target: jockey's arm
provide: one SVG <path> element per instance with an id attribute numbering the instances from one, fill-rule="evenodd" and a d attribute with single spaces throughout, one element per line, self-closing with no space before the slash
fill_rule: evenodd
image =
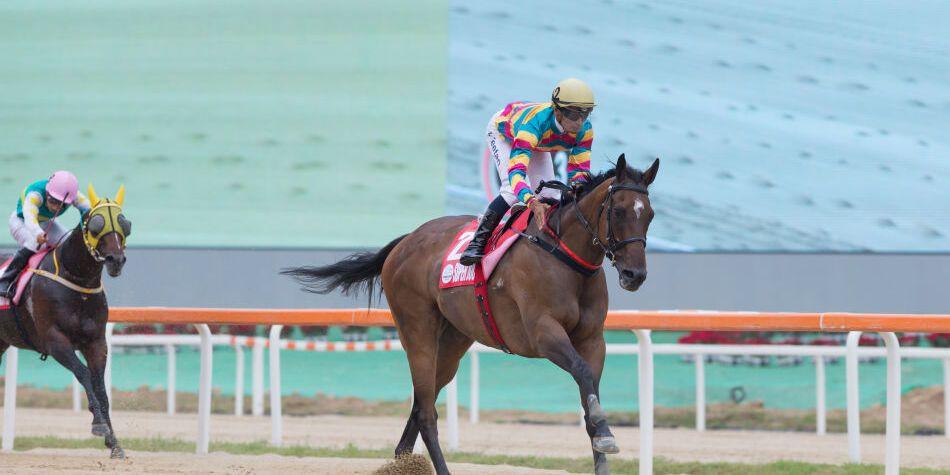
<path id="1" fill-rule="evenodd" d="M 511 152 L 508 164 L 508 180 L 513 192 L 521 202 L 528 203 L 533 196 L 531 188 L 527 180 L 527 169 L 533 150 L 537 145 L 539 140 L 537 133 L 526 128 L 519 130 L 513 141 Z"/>
<path id="2" fill-rule="evenodd" d="M 592 143 L 594 134 L 589 122 L 587 122 L 579 133 L 580 139 L 575 147 L 569 152 L 567 168 L 568 184 L 572 186 L 587 181 L 590 175 L 590 160 Z"/>
<path id="3" fill-rule="evenodd" d="M 85 216 L 89 212 L 91 208 L 91 203 L 85 195 L 81 191 L 77 193 L 77 196 L 73 203 L 74 206 L 80 211 L 81 215 Z"/>
<path id="4" fill-rule="evenodd" d="M 22 210 L 24 222 L 26 227 L 32 235 L 34 239 L 44 234 L 44 230 L 39 223 L 39 209 L 44 199 L 36 192 L 31 192 L 26 195 L 22 205 Z"/>

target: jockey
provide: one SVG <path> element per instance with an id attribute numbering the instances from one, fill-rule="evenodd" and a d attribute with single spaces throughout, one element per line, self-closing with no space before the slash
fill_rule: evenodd
<path id="1" fill-rule="evenodd" d="M 569 78 L 559 82 L 552 93 L 551 102 L 539 103 L 516 102 L 509 104 L 490 119 L 486 134 L 486 141 L 500 179 L 500 194 L 489 204 L 471 242 L 462 255 L 459 263 L 472 266 L 483 257 L 488 239 L 502 217 L 513 204 L 527 205 L 542 221 L 549 206 L 533 194 L 533 186 L 537 186 L 541 180 L 549 181 L 555 178 L 551 152 L 563 151 L 568 153 L 568 183 L 573 186 L 586 182 L 590 173 L 590 157 L 593 133 L 588 117 L 595 106 L 593 92 L 585 82 L 574 78 Z M 546 189 L 541 192 L 541 198 L 558 198 L 559 194 L 556 190 Z"/>
<path id="2" fill-rule="evenodd" d="M 12 298 L 11 287 L 19 273 L 26 265 L 30 257 L 44 245 L 54 247 L 67 231 L 54 220 L 73 204 L 84 216 L 90 209 L 90 201 L 79 191 L 77 178 L 69 171 L 57 171 L 48 179 L 34 182 L 24 189 L 18 201 L 16 210 L 10 215 L 9 226 L 11 234 L 21 247 L 14 256 L 10 264 L 0 278 L 0 297 Z"/>

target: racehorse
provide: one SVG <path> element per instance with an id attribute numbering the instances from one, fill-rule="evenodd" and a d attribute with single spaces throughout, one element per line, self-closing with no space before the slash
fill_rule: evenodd
<path id="1" fill-rule="evenodd" d="M 574 191 L 562 184 L 561 205 L 551 214 L 546 228 L 534 227 L 509 250 L 488 281 L 488 295 L 498 327 L 511 353 L 530 358 L 546 358 L 570 374 L 578 384 L 597 474 L 610 473 L 605 454 L 619 452 L 599 399 L 599 385 L 605 358 L 604 324 L 608 306 L 608 289 L 602 265 L 606 257 L 618 271 L 621 288 L 636 292 L 647 276 L 645 252 L 647 231 L 654 214 L 648 195 L 648 186 L 654 181 L 659 167 L 659 158 L 644 172 L 627 167 L 623 154 L 612 169 L 592 177 L 581 190 Z M 397 456 L 411 452 L 420 431 L 437 474 L 449 473 L 438 442 L 435 401 L 440 390 L 455 377 L 461 357 L 475 341 L 497 348 L 501 347 L 485 328 L 471 287 L 438 288 L 442 257 L 461 228 L 472 221 L 472 216 L 451 216 L 428 221 L 413 232 L 396 239 L 377 252 L 358 253 L 325 267 L 296 267 L 282 272 L 295 278 L 310 292 L 325 293 L 341 288 L 345 294 L 366 289 L 372 297 L 374 285 L 380 280 L 409 361 L 415 399 L 405 428 L 395 450 Z M 587 276 L 575 271 L 532 242 L 536 239 L 573 252 L 576 261 L 587 263 L 593 270 Z"/>
<path id="2" fill-rule="evenodd" d="M 9 346 L 37 351 L 45 356 L 49 355 L 73 373 L 85 390 L 92 415 L 92 435 L 103 437 L 113 459 L 125 457 L 112 428 L 104 379 L 107 354 L 105 328 L 108 318 L 108 305 L 101 281 L 103 266 L 113 278 L 119 276 L 126 261 L 125 242 L 131 231 L 131 222 L 123 215 L 124 186 L 120 188 L 114 200 L 99 199 L 91 185 L 88 190 L 91 209 L 71 232 L 43 258 L 17 304 L 0 311 L 0 358 Z M 77 357 L 76 349 L 84 355 L 86 365 Z"/>

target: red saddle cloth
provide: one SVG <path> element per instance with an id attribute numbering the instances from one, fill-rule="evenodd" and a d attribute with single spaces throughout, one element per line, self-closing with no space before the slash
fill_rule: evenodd
<path id="1" fill-rule="evenodd" d="M 44 258 L 50 251 L 47 249 L 35 253 L 29 260 L 27 265 L 18 277 L 15 294 L 13 298 L 13 305 L 18 305 L 25 289 L 33 274 L 32 270 L 37 268 Z M 12 257 L 0 264 L 0 275 L 4 272 L 12 260 Z M 0 297 L 0 309 L 9 307 L 11 303 L 8 299 Z"/>
<path id="2" fill-rule="evenodd" d="M 439 284 L 440 289 L 462 286 L 474 285 L 476 280 L 475 271 L 475 266 L 465 266 L 458 262 L 463 252 L 473 238 L 479 220 L 473 220 L 461 229 L 447 250 L 442 263 Z M 497 226 L 486 248 L 485 256 L 482 260 L 482 269 L 485 279 L 488 279 L 506 252 L 527 228 L 531 215 L 530 211 L 520 207 L 518 214 L 514 216 L 514 222 L 510 222 L 512 210 L 508 211 L 501 223 Z"/>

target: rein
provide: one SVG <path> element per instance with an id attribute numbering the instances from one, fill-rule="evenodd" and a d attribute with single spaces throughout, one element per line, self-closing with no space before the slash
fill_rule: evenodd
<path id="1" fill-rule="evenodd" d="M 538 188 L 537 194 L 544 188 L 551 188 L 561 191 L 563 196 L 567 196 L 574 204 L 573 208 L 577 219 L 592 238 L 592 244 L 599 246 L 612 265 L 616 266 L 616 253 L 625 246 L 635 242 L 639 242 L 646 246 L 647 241 L 646 236 L 636 236 L 621 240 L 616 239 L 613 232 L 612 219 L 614 204 L 613 199 L 614 193 L 622 191 L 631 191 L 647 195 L 649 194 L 647 188 L 641 185 L 623 183 L 619 184 L 611 184 L 608 188 L 607 195 L 600 205 L 597 216 L 597 225 L 594 230 L 580 209 L 579 204 L 573 188 L 563 183 L 556 181 L 542 181 Z M 544 230 L 556 240 L 556 246 L 563 246 L 579 264 L 588 264 L 582 260 L 568 248 L 564 246 L 560 238 L 560 216 L 555 231 L 546 225 Z M 601 218 L 606 208 L 607 214 L 607 221 L 606 244 L 599 239 Z"/>

